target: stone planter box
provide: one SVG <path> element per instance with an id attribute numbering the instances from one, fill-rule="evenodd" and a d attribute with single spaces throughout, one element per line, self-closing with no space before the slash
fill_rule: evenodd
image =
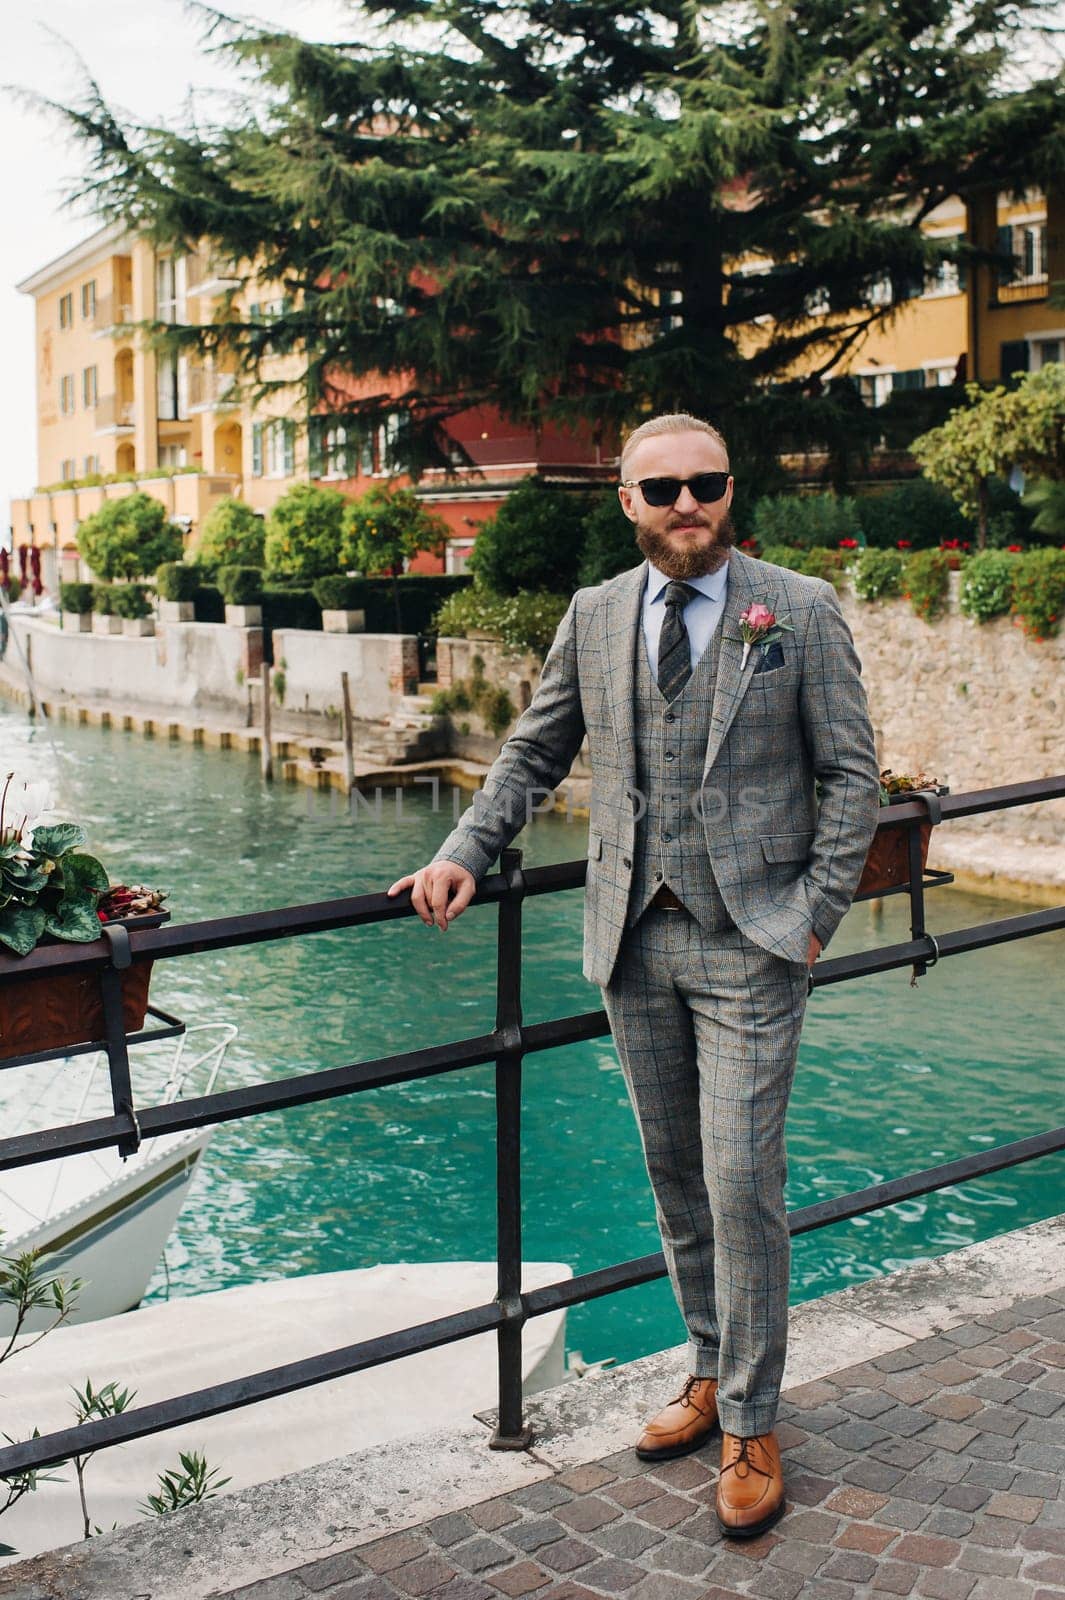
<path id="1" fill-rule="evenodd" d="M 262 627 L 262 605 L 245 605 L 241 606 L 226 604 L 225 609 L 225 622 L 227 626 L 243 628 Z"/>
<path id="2" fill-rule="evenodd" d="M 195 621 L 195 603 L 191 601 L 183 601 L 161 600 L 159 604 L 159 621 L 166 623 L 183 623 Z"/>
<path id="3" fill-rule="evenodd" d="M 149 637 L 155 634 L 155 619 L 151 617 L 122 619 L 122 631 L 125 637 Z"/>
<path id="4" fill-rule="evenodd" d="M 63 612 L 61 626 L 64 631 L 77 632 L 93 632 L 93 612 L 77 613 Z"/>
<path id="5" fill-rule="evenodd" d="M 337 610 L 323 609 L 322 613 L 323 631 L 327 633 L 356 633 L 365 631 L 365 610 Z"/>
<path id="6" fill-rule="evenodd" d="M 123 619 L 117 616 L 94 613 L 92 617 L 92 633 L 103 635 L 118 635 L 122 633 Z"/>

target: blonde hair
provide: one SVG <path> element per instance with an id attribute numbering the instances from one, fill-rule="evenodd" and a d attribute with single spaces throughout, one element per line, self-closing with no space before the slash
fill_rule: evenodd
<path id="1" fill-rule="evenodd" d="M 686 413 L 675 413 L 656 416 L 639 425 L 625 438 L 620 457 L 620 475 L 624 480 L 626 473 L 626 464 L 635 448 L 645 439 L 656 436 L 694 431 L 708 434 L 722 447 L 728 465 L 728 450 L 726 442 L 718 429 L 708 422 Z"/>

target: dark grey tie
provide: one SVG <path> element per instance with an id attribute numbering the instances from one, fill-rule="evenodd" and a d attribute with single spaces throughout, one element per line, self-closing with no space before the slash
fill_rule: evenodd
<path id="1" fill-rule="evenodd" d="M 691 586 L 680 581 L 670 581 L 665 588 L 665 615 L 660 636 L 657 677 L 659 687 L 665 699 L 671 701 L 682 692 L 691 675 L 690 639 L 683 618 L 683 609 L 697 591 Z"/>

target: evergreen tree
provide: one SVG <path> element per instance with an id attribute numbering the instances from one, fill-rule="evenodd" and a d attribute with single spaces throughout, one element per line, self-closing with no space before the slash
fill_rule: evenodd
<path id="1" fill-rule="evenodd" d="M 298 355 L 307 406 L 348 412 L 350 428 L 365 439 L 397 410 L 407 420 L 392 437 L 390 466 L 414 471 L 457 458 L 448 422 L 467 406 L 492 405 L 518 424 L 587 421 L 608 450 L 618 427 L 652 411 L 686 409 L 715 418 L 732 441 L 737 475 L 772 489 L 776 451 L 826 443 L 844 463 L 870 438 L 851 394 L 827 392 L 820 380 L 873 324 L 893 315 L 877 288 L 889 279 L 899 300 L 946 258 L 964 260 L 970 247 L 922 234 L 919 222 L 951 194 L 1048 184 L 1060 167 L 1063 79 L 1049 72 L 1018 88 L 1018 62 L 1052 0 L 505 0 L 362 0 L 348 45 L 321 44 L 211 14 L 210 34 L 263 91 L 223 125 L 174 128 L 125 125 L 96 92 L 68 116 L 89 151 L 88 193 L 100 209 L 175 249 L 205 238 L 221 258 L 282 288 L 281 310 L 267 318 L 240 314 L 234 295 L 210 327 L 161 330 L 169 346 L 228 353 L 254 393 L 271 388 L 270 357 Z M 815 304 L 832 308 L 832 333 L 807 318 Z"/>

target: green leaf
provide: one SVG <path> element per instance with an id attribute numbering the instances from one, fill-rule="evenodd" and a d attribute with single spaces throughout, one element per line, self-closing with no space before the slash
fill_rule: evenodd
<path id="1" fill-rule="evenodd" d="M 0 869 L 0 875 L 15 891 L 37 891 L 45 887 L 51 875 L 33 861 L 20 861 L 7 861 Z"/>
<path id="2" fill-rule="evenodd" d="M 16 955 L 25 955 L 35 948 L 45 930 L 46 914 L 42 908 L 9 904 L 0 913 L 0 943 L 6 944 Z"/>
<path id="3" fill-rule="evenodd" d="M 110 882 L 108 873 L 97 859 L 91 855 L 71 852 L 64 856 L 61 865 L 63 886 L 66 893 L 71 889 L 102 891 L 110 887 Z"/>
<path id="4" fill-rule="evenodd" d="M 87 836 L 83 828 L 76 823 L 61 823 L 53 825 L 38 827 L 33 832 L 33 850 L 35 854 L 55 860 L 85 842 Z"/>
<path id="5" fill-rule="evenodd" d="M 79 894 L 64 898 L 55 912 L 46 917 L 46 931 L 59 939 L 70 942 L 89 942 L 101 936 L 101 925 L 95 909 L 94 900 L 89 894 Z"/>

